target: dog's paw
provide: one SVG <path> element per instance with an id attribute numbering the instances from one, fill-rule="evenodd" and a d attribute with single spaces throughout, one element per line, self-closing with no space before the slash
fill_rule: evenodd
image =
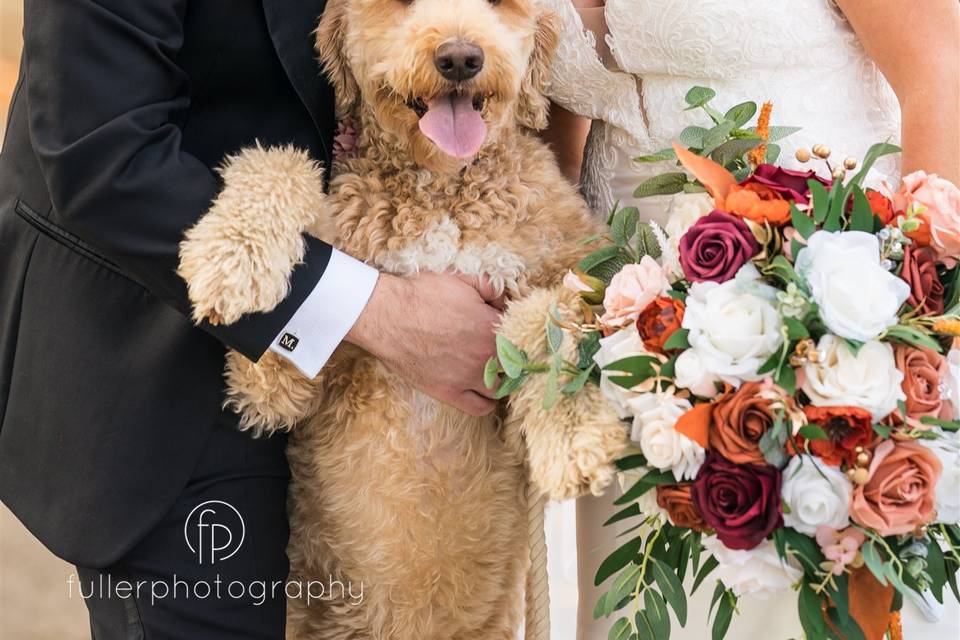
<path id="1" fill-rule="evenodd" d="M 290 147 L 265 149 L 258 147 L 244 150 L 227 160 L 221 171 L 225 185 L 208 212 L 189 230 L 180 246 L 179 275 L 186 281 L 195 322 L 206 320 L 213 324 L 231 324 L 247 313 L 270 311 L 288 295 L 290 274 L 305 254 L 304 231 L 313 224 L 325 205 L 322 168 L 305 153 Z"/>
<path id="2" fill-rule="evenodd" d="M 616 476 L 615 461 L 622 456 L 628 445 L 628 427 L 619 419 L 597 387 L 590 385 L 575 395 L 563 399 L 550 411 L 542 410 L 542 403 L 532 398 L 522 408 L 513 402 L 510 410 L 526 410 L 524 430 L 531 479 L 540 490 L 554 500 L 573 498 L 589 493 L 600 495 Z"/>
<path id="3" fill-rule="evenodd" d="M 322 398 L 322 391 L 318 380 L 311 380 L 303 376 L 289 361 L 268 350 L 256 364 L 235 351 L 227 353 L 226 367 L 227 397 L 225 406 L 239 414 L 241 430 L 250 430 L 257 436 L 274 432 L 290 430 L 298 423 L 315 412 Z"/>

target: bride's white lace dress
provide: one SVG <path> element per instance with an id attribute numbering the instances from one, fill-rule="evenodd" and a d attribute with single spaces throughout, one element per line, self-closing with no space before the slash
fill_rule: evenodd
<path id="1" fill-rule="evenodd" d="M 794 151 L 823 141 L 840 157 L 862 157 L 872 142 L 899 140 L 900 114 L 896 96 L 864 51 L 839 9 L 828 0 L 606 0 L 606 7 L 576 11 L 569 0 L 541 0 L 563 18 L 564 28 L 553 72 L 551 98 L 563 107 L 593 119 L 582 174 L 582 189 L 597 214 L 605 217 L 615 201 L 640 207 L 642 217 L 666 223 L 673 203 L 671 196 L 633 200 L 632 191 L 643 179 L 664 171 L 665 166 L 633 163 L 631 158 L 665 149 L 687 124 L 705 124 L 701 111 L 683 111 L 685 93 L 696 84 L 717 90 L 716 107 L 722 111 L 743 101 L 773 101 L 773 124 L 804 127 L 781 143 L 780 165 L 795 167 Z M 572 505 L 553 505 L 548 514 L 553 640 L 601 640 L 607 638 L 608 620 L 593 622 L 591 614 L 598 592 L 592 588 L 593 571 L 618 542 L 598 525 L 611 513 L 612 496 L 579 500 L 576 517 Z M 727 637 L 738 640 L 760 637 L 778 640 L 803 637 L 796 612 L 796 596 L 792 593 L 773 601 L 744 601 Z M 931 623 L 912 604 L 905 607 L 905 636 L 910 640 L 960 637 L 960 610 L 951 595 L 938 623 Z M 672 638 L 698 639 L 711 637 L 706 614 L 713 589 L 708 585 L 692 597 L 687 628 L 673 632 Z M 867 184 L 900 180 L 896 158 L 885 158 L 876 167 Z M 578 581 L 581 605 L 577 617 Z"/>

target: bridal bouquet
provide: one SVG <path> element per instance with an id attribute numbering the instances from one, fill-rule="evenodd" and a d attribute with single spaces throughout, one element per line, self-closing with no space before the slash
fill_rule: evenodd
<path id="1" fill-rule="evenodd" d="M 598 567 L 596 584 L 610 583 L 595 608 L 595 617 L 616 615 L 609 638 L 647 640 L 669 637 L 669 608 L 682 626 L 688 613 L 684 581 L 693 592 L 712 575 L 716 584 L 711 607 L 714 640 L 724 637 L 739 598 L 766 598 L 783 589 L 797 592 L 799 618 L 808 638 L 896 638 L 901 599 L 924 593 L 942 602 L 947 585 L 960 600 L 956 579 L 960 554 L 960 189 L 922 170 L 905 177 L 899 191 L 876 192 L 860 186 L 876 159 L 900 150 L 891 144 L 875 144 L 860 162 L 851 158 L 834 167 L 823 144 L 796 154 L 801 162 L 822 162 L 826 171 L 791 171 L 772 164 L 776 140 L 792 130 L 769 126 L 769 105 L 763 105 L 756 127 L 745 127 L 758 110 L 751 102 L 721 114 L 711 107 L 712 90 L 695 87 L 686 101 L 710 115 L 712 128 L 689 127 L 672 148 L 637 161 L 679 162 L 684 167 L 641 183 L 636 196 L 675 194 L 667 228 L 641 221 L 636 207 L 614 208 L 606 235 L 585 240 L 596 249 L 569 272 L 563 284 L 579 293 L 578 321 L 572 323 L 554 314 L 544 320 L 552 361 L 534 362 L 501 335 L 496 359 L 487 365 L 490 384 L 502 374 L 501 397 L 517 389 L 528 375 L 549 375 L 546 408 L 594 383 L 629 427 L 634 450 L 618 462 L 625 488 L 616 503 L 622 507 L 606 524 L 621 527 L 623 544 Z M 578 342 L 579 361 L 570 363 L 559 355 L 564 339 Z"/>

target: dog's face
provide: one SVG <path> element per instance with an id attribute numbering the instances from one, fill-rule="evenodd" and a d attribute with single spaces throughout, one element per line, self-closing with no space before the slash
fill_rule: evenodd
<path id="1" fill-rule="evenodd" d="M 519 125 L 539 129 L 546 125 L 547 103 L 542 94 L 548 63 L 558 40 L 558 18 L 539 10 L 532 0 L 330 0 L 318 30 L 318 52 L 337 93 L 340 115 L 347 115 L 361 105 L 372 110 L 378 126 L 407 145 L 417 161 L 432 164 L 468 161 L 505 129 Z"/>

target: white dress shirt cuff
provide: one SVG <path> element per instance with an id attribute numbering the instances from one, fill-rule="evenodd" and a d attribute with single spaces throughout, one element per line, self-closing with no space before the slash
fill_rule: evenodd
<path id="1" fill-rule="evenodd" d="M 379 276 L 377 270 L 333 248 L 329 262 L 320 280 L 272 343 L 270 349 L 290 362 L 307 377 L 314 378 L 355 323 L 369 300 Z"/>

